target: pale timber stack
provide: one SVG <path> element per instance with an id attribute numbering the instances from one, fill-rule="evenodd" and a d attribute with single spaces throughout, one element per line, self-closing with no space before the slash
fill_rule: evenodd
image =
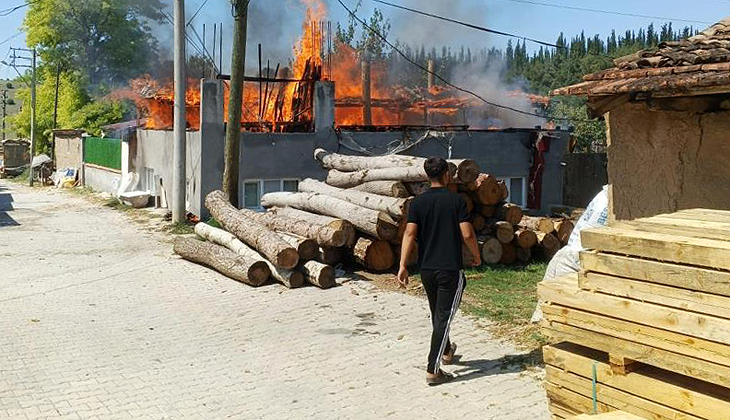
<path id="1" fill-rule="evenodd" d="M 555 344 L 545 347 L 544 354 L 547 376 L 546 389 L 554 418 L 566 418 L 587 413 L 621 410 L 645 419 L 730 419 L 730 211 L 694 209 L 627 222 L 616 222 L 605 228 L 582 231 L 582 245 L 589 250 L 581 254 L 581 273 L 575 275 L 540 283 L 539 295 L 544 315 L 543 332 Z"/>

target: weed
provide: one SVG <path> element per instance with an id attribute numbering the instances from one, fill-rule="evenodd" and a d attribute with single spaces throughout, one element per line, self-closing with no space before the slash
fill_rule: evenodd
<path id="1" fill-rule="evenodd" d="M 185 222 L 181 223 L 171 223 L 167 225 L 162 229 L 169 234 L 178 235 L 186 235 L 195 233 L 194 230 L 194 225 L 190 223 Z"/>

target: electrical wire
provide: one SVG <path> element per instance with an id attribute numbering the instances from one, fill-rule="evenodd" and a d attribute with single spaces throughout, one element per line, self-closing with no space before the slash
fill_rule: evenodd
<path id="1" fill-rule="evenodd" d="M 6 9 L 0 10 L 0 17 L 2 17 L 7 16 L 16 11 L 25 7 L 27 7 L 35 3 L 37 3 L 41 0 L 34 0 L 32 1 L 27 1 L 26 3 L 8 8 Z"/>
<path id="2" fill-rule="evenodd" d="M 0 42 L 0 46 L 5 44 L 16 38 L 22 34 L 22 31 L 18 31 L 18 32 L 4 40 Z"/>
<path id="3" fill-rule="evenodd" d="M 345 5 L 342 0 L 337 0 L 340 5 L 347 11 L 349 15 L 374 35 L 379 38 L 393 50 L 406 60 L 407 62 L 425 72 L 432 75 L 446 85 L 476 98 L 484 103 L 493 107 L 510 111 L 520 114 L 558 121 L 584 122 L 588 122 L 591 120 L 580 120 L 568 118 L 556 117 L 548 117 L 508 106 L 492 102 L 486 99 L 480 95 L 474 92 L 456 85 L 450 82 L 437 73 L 432 71 L 409 58 L 408 56 L 393 44 L 382 34 L 370 26 Z"/>
<path id="4" fill-rule="evenodd" d="M 705 21 L 694 20 L 679 18 L 673 18 L 649 15 L 624 12 L 620 12 L 605 10 L 588 8 L 575 6 L 571 6 L 541 2 L 533 0 L 505 0 L 511 2 L 550 7 L 571 10 L 581 11 L 631 17 L 669 21 L 673 21 L 691 23 L 696 23 L 710 25 L 714 23 Z"/>
<path id="5" fill-rule="evenodd" d="M 208 2 L 210 0 L 205 0 L 199 7 L 193 15 L 189 20 L 186 26 L 190 26 L 193 21 L 197 16 L 203 8 Z"/>

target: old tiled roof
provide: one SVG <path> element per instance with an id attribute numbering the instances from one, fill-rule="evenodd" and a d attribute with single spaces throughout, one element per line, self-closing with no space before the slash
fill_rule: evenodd
<path id="1" fill-rule="evenodd" d="M 610 69 L 584 76 L 584 82 L 552 91 L 552 95 L 607 96 L 629 93 L 659 92 L 666 96 L 681 96 L 686 94 L 730 92 L 730 16 L 695 36 L 680 41 L 664 42 L 654 48 L 643 50 L 637 53 L 614 60 L 615 68 Z"/>

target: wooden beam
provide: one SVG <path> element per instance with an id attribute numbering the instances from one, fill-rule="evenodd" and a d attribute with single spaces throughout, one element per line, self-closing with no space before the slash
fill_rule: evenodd
<path id="1" fill-rule="evenodd" d="M 629 93 L 613 96 L 607 98 L 603 97 L 600 99 L 590 98 L 588 103 L 589 113 L 592 118 L 599 118 L 608 112 L 628 102 L 632 99 L 632 95 Z"/>
<path id="2" fill-rule="evenodd" d="M 581 266 L 588 271 L 596 272 L 687 289 L 701 291 L 730 297 L 730 272 L 721 271 L 689 266 L 609 254 L 593 251 L 585 251 L 580 253 Z"/>

